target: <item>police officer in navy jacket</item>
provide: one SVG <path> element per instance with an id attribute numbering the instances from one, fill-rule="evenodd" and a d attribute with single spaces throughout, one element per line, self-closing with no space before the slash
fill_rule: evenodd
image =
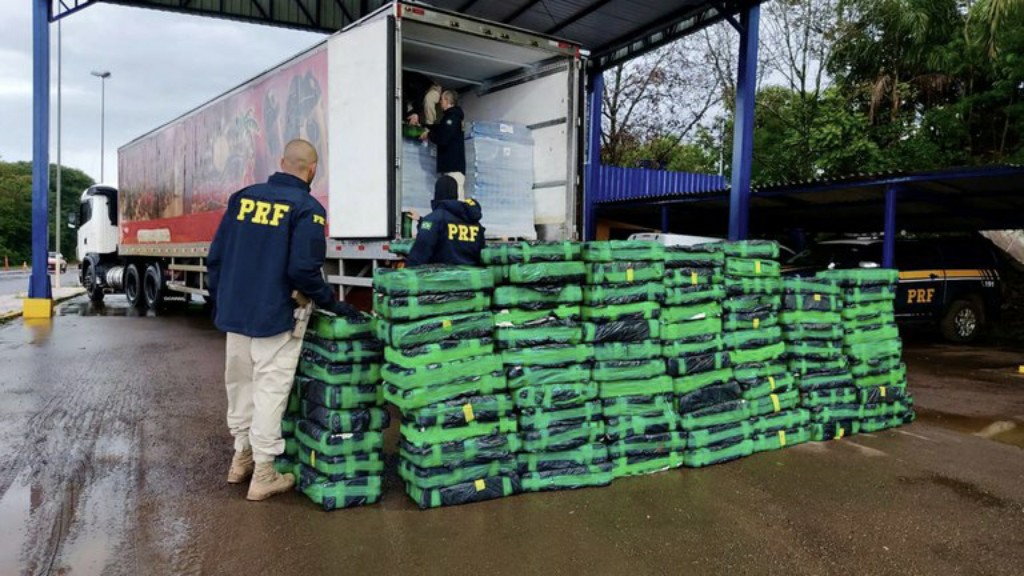
<path id="1" fill-rule="evenodd" d="M 417 266 L 427 264 L 476 265 L 481 264 L 481 252 L 485 244 L 484 235 L 484 228 L 480 223 L 482 215 L 481 206 L 474 200 L 458 201 L 457 182 L 452 177 L 443 175 L 436 180 L 432 212 L 420 221 L 417 236 L 406 262 L 408 266 Z"/>

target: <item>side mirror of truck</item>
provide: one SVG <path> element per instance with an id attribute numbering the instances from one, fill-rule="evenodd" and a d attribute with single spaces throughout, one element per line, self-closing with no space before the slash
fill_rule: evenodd
<path id="1" fill-rule="evenodd" d="M 69 213 L 66 220 L 68 229 L 73 229 L 77 228 L 77 214 L 73 213 Z"/>

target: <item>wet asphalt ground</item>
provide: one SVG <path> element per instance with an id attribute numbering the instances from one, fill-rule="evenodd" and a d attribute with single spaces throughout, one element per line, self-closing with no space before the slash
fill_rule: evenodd
<path id="1" fill-rule="evenodd" d="M 223 339 L 197 306 L 174 305 L 159 317 L 137 317 L 115 298 L 98 310 L 81 297 L 63 305 L 52 324 L 26 325 L 21 319 L 0 328 L 0 575 L 32 574 L 622 574 L 1022 574 L 1024 557 L 1024 375 L 1015 374 L 1024 357 L 1022 350 L 954 347 L 928 342 L 910 345 L 906 356 L 921 418 L 909 427 L 830 442 L 806 444 L 700 470 L 683 469 L 618 481 L 608 488 L 520 496 L 450 509 L 419 511 L 403 493 L 392 463 L 382 504 L 326 514 L 297 493 L 259 504 L 244 501 L 245 487 L 223 483 L 232 450 L 223 415 L 226 402 L 222 384 Z M 391 451 L 398 429 L 392 425 Z"/>

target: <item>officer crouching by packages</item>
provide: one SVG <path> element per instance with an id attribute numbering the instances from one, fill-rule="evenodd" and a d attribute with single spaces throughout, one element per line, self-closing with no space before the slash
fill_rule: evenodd
<path id="1" fill-rule="evenodd" d="M 481 265 L 481 252 L 485 245 L 484 234 L 484 227 L 479 224 L 482 214 L 480 205 L 473 199 L 458 201 L 458 185 L 455 179 L 444 174 L 436 180 L 434 198 L 431 204 L 432 212 L 420 221 L 417 236 L 406 262 L 407 266 L 418 266 L 428 264 Z"/>

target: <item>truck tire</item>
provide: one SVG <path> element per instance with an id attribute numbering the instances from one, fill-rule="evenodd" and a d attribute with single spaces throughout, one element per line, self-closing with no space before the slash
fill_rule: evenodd
<path id="1" fill-rule="evenodd" d="M 89 299 L 95 303 L 99 303 L 103 301 L 104 293 L 101 281 L 95 263 L 91 260 L 86 260 L 83 264 L 84 269 L 82 274 L 83 280 L 83 284 L 86 289 Z"/>
<path id="2" fill-rule="evenodd" d="M 940 323 L 940 329 L 943 337 L 949 341 L 957 343 L 968 343 L 976 340 L 983 330 L 984 326 L 984 313 L 979 304 L 972 300 L 955 300 L 950 306 Z"/>
<path id="3" fill-rule="evenodd" d="M 142 284 L 143 288 L 143 296 L 145 300 L 145 305 L 151 310 L 156 310 L 162 305 L 166 291 L 162 269 L 158 263 L 151 263 L 146 268 Z"/>
<path id="4" fill-rule="evenodd" d="M 142 294 L 143 290 L 143 278 L 138 265 L 133 263 L 126 266 L 124 277 L 124 288 L 125 294 L 130 305 L 134 308 L 141 308 L 146 304 Z"/>

